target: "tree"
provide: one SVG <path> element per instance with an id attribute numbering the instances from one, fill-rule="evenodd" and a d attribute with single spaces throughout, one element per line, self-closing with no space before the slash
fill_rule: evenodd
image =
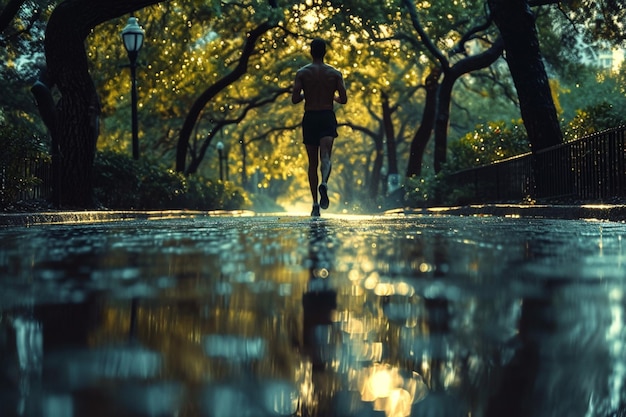
<path id="1" fill-rule="evenodd" d="M 426 92 L 425 104 L 420 125 L 416 130 L 411 142 L 410 153 L 406 173 L 406 177 L 420 176 L 422 172 L 422 163 L 427 144 L 434 128 L 437 108 L 437 94 L 439 85 L 438 81 L 441 75 L 441 70 L 439 66 L 433 66 L 430 72 L 427 76 L 424 88 Z"/>
<path id="2" fill-rule="evenodd" d="M 249 60 L 251 56 L 255 51 L 255 45 L 261 36 L 277 25 L 278 21 L 275 16 L 271 15 L 270 19 L 264 21 L 257 26 L 248 33 L 237 64 L 233 70 L 207 88 L 196 100 L 191 107 L 188 113 L 180 133 L 177 149 L 176 160 L 176 170 L 180 172 L 186 172 L 185 167 L 185 163 L 189 141 L 194 126 L 202 110 L 209 100 L 210 100 L 221 91 L 238 80 L 242 75 L 246 73 Z M 277 7 L 274 1 L 270 1 L 270 5 L 273 9 Z"/>
<path id="3" fill-rule="evenodd" d="M 88 69 L 88 62 L 84 42 L 90 31 L 103 22 L 158 2 L 157 0 L 138 0 L 131 2 L 120 0 L 93 1 L 65 0 L 55 8 L 48 22 L 45 39 L 45 51 L 49 78 L 48 89 L 57 88 L 61 97 L 56 106 L 56 123 L 50 128 L 53 142 L 53 171 L 57 176 L 55 195 L 55 204 L 62 207 L 88 208 L 94 206 L 92 181 L 93 177 L 92 171 L 98 134 L 98 120 L 100 108 L 98 95 Z"/>
<path id="4" fill-rule="evenodd" d="M 498 27 L 503 39 L 506 52 L 506 58 L 517 92 L 522 117 L 533 152 L 534 152 L 562 143 L 562 135 L 551 92 L 546 71 L 541 56 L 535 23 L 535 18 L 527 0 L 488 0 L 490 11 L 495 23 Z"/>

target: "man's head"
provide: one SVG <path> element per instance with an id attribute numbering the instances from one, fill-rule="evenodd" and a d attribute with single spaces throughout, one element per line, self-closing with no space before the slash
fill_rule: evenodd
<path id="1" fill-rule="evenodd" d="M 310 46 L 311 50 L 311 56 L 315 59 L 323 59 L 325 55 L 326 51 L 326 43 L 323 39 L 319 38 L 313 39 Z"/>

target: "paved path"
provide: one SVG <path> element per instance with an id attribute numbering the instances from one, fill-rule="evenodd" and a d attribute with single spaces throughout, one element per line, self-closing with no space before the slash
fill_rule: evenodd
<path id="1" fill-rule="evenodd" d="M 593 219 L 615 221 L 626 221 L 626 206 L 620 205 L 526 205 L 501 204 L 480 205 L 416 209 L 398 209 L 379 214 L 402 214 L 480 216 L 495 216 L 541 218 L 566 219 Z M 100 210 L 96 211 L 57 211 L 22 213 L 0 213 L 0 226 L 27 226 L 37 224 L 81 223 L 91 223 L 117 221 L 125 221 L 139 219 L 180 218 L 199 216 L 252 216 L 256 214 L 251 211 L 203 211 L 181 210 L 146 211 L 133 211 Z"/>
<path id="2" fill-rule="evenodd" d="M 103 416 L 188 415 L 229 417 L 294 415 L 363 417 L 500 416 L 548 417 L 575 416 L 603 417 L 625 413 L 623 383 L 626 376 L 626 293 L 626 225 L 620 222 L 552 219 L 545 216 L 493 216 L 463 208 L 432 215 L 401 213 L 373 216 L 254 215 L 250 213 L 154 212 L 82 213 L 69 218 L 44 215 L 0 230 L 0 405 L 11 415 L 42 415 Z"/>

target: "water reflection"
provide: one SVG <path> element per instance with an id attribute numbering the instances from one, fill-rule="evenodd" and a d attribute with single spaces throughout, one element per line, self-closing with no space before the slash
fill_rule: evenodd
<path id="1" fill-rule="evenodd" d="M 534 416 L 617 416 L 625 412 L 626 376 L 624 313 L 624 224 L 488 218 L 417 217 L 193 219 L 96 225 L 35 227 L 0 230 L 0 403 L 10 416 L 262 416 Z"/>
<path id="2" fill-rule="evenodd" d="M 336 339 L 333 329 L 333 316 L 337 307 L 337 290 L 331 286 L 331 273 L 334 262 L 334 244 L 331 240 L 324 220 L 311 222 L 309 233 L 307 266 L 309 273 L 309 277 L 306 290 L 302 296 L 303 316 L 303 342 L 305 352 L 310 356 L 313 366 L 313 371 L 323 371 L 333 358 Z"/>

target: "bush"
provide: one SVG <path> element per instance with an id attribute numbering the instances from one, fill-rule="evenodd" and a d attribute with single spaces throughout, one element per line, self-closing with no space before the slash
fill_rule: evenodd
<path id="1" fill-rule="evenodd" d="M 173 171 L 157 160 L 145 158 L 135 161 L 130 156 L 111 151 L 104 151 L 97 154 L 94 166 L 94 195 L 99 204 L 109 209 L 131 209 L 146 210 L 179 209 L 211 210 L 218 209 L 231 210 L 248 208 L 250 204 L 243 190 L 228 182 L 212 181 L 196 177 L 186 178 L 180 173 Z"/>
<path id="2" fill-rule="evenodd" d="M 623 116 L 619 110 L 609 103 L 602 103 L 577 110 L 574 118 L 569 123 L 564 130 L 564 136 L 566 141 L 575 140 L 590 134 L 618 126 L 623 124 Z"/>
<path id="3" fill-rule="evenodd" d="M 465 184 L 458 184 L 453 178 L 449 165 L 445 164 L 442 170 L 439 174 L 425 177 L 412 177 L 407 179 L 405 185 L 405 194 L 404 199 L 407 207 L 418 208 L 441 206 L 454 206 L 470 204 L 474 202 L 475 195 L 475 191 L 471 185 Z"/>
<path id="4" fill-rule="evenodd" d="M 477 125 L 474 131 L 468 133 L 457 141 L 449 144 L 448 168 L 451 172 L 473 167 L 484 165 L 513 156 L 529 152 L 530 148 L 526 131 L 521 120 L 509 122 L 498 121 Z"/>

